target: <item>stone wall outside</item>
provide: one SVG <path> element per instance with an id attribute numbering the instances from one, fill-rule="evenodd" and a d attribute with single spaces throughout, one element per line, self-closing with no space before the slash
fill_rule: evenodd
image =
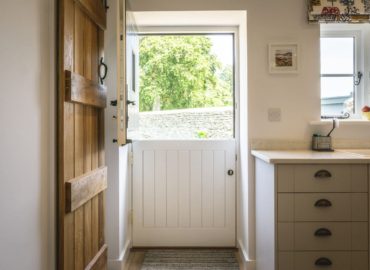
<path id="1" fill-rule="evenodd" d="M 218 108 L 203 108 L 191 109 L 175 110 L 144 112 L 130 115 L 128 137 L 131 139 L 211 139 L 228 139 L 233 138 L 233 107 L 222 107 Z"/>

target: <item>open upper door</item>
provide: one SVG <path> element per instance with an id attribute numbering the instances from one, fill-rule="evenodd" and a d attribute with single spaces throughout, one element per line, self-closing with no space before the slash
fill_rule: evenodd
<path id="1" fill-rule="evenodd" d="M 59 58 L 58 75 L 58 216 L 58 269 L 65 270 L 96 269 L 96 270 L 107 269 L 107 247 L 104 236 L 105 204 L 105 190 L 107 186 L 107 169 L 105 165 L 104 140 L 104 111 L 107 102 L 106 97 L 107 90 L 104 84 L 107 68 L 104 62 L 104 32 L 106 28 L 106 1 L 100 0 L 60 0 L 58 8 L 58 23 L 59 35 L 58 54 Z"/>
<path id="2" fill-rule="evenodd" d="M 121 33 L 120 56 L 120 71 L 121 77 L 117 91 L 117 130 L 118 132 L 117 137 L 118 145 L 121 146 L 126 144 L 130 141 L 127 136 L 128 122 L 129 124 L 128 117 L 130 117 L 130 123 L 132 123 L 138 111 L 138 93 L 139 95 L 138 86 L 138 62 L 139 58 L 137 28 L 133 14 L 131 10 L 129 1 L 121 1 L 124 6 L 119 9 L 124 12 L 121 15 Z"/>

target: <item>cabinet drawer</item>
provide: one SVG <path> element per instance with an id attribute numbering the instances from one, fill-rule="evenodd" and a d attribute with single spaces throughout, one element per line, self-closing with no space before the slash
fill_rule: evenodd
<path id="1" fill-rule="evenodd" d="M 345 250 L 360 251 L 364 251 L 368 250 L 368 222 L 343 222 L 309 223 L 306 222 L 302 223 L 278 223 L 278 245 L 279 251 L 317 251 L 322 250 L 341 251 Z"/>
<path id="2" fill-rule="evenodd" d="M 280 193 L 278 196 L 278 222 L 289 222 L 298 221 L 302 222 L 307 221 L 361 221 L 368 222 L 368 193 L 310 193 L 306 194 L 298 193 Z"/>
<path id="3" fill-rule="evenodd" d="M 368 192 L 368 178 L 367 165 L 336 165 L 324 164 L 322 165 L 279 165 L 277 169 L 277 174 L 278 192 Z"/>
<path id="4" fill-rule="evenodd" d="M 337 252 L 330 251 L 326 252 L 280 252 L 278 255 L 278 270 L 320 270 L 324 269 L 333 270 L 368 270 L 368 256 L 367 252 Z"/>

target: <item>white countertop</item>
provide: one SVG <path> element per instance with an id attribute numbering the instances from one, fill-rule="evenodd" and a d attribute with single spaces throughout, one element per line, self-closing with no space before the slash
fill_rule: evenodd
<path id="1" fill-rule="evenodd" d="M 275 164 L 318 164 L 322 163 L 341 164 L 370 164 L 370 155 L 363 155 L 349 152 L 354 151 L 358 150 L 346 150 L 342 149 L 331 152 L 320 152 L 308 150 L 252 150 L 252 155 L 268 163 Z M 369 149 L 364 151 L 370 151 Z"/>

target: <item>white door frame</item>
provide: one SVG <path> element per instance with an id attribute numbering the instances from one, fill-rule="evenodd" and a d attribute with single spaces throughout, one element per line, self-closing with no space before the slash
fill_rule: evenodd
<path id="1" fill-rule="evenodd" d="M 243 261 L 254 270 L 255 248 L 255 215 L 254 192 L 254 181 L 253 160 L 250 154 L 250 139 L 248 125 L 249 114 L 248 113 L 248 104 L 249 100 L 248 91 L 248 76 L 247 15 L 247 10 L 216 10 L 168 11 L 135 11 L 133 14 L 139 29 L 148 26 L 199 26 L 203 27 L 212 26 L 214 28 L 221 25 L 231 27 L 238 29 L 238 34 L 236 42 L 237 54 L 235 65 L 236 71 L 236 79 L 235 83 L 236 99 L 238 103 L 236 113 L 237 128 L 236 133 L 237 153 L 238 155 L 237 166 L 237 243 Z"/>
<path id="2" fill-rule="evenodd" d="M 238 238 L 238 208 L 239 194 L 238 190 L 240 178 L 240 169 L 239 167 L 240 163 L 239 161 L 240 153 L 240 88 L 241 77 L 240 75 L 240 46 L 239 27 L 238 25 L 232 26 L 201 26 L 203 25 L 196 26 L 192 25 L 186 26 L 187 25 L 175 26 L 139 26 L 138 34 L 199 34 L 232 34 L 234 38 L 234 127 L 235 151 L 237 160 L 235 162 L 235 179 L 236 183 L 235 190 L 236 205 L 235 222 L 235 240 L 236 246 L 239 246 L 240 242 Z M 247 251 L 242 247 L 244 255 Z M 131 174 L 131 181 L 133 181 L 133 174 Z M 133 231 L 132 234 L 131 239 L 133 239 Z M 133 186 L 132 182 L 131 186 Z"/>

